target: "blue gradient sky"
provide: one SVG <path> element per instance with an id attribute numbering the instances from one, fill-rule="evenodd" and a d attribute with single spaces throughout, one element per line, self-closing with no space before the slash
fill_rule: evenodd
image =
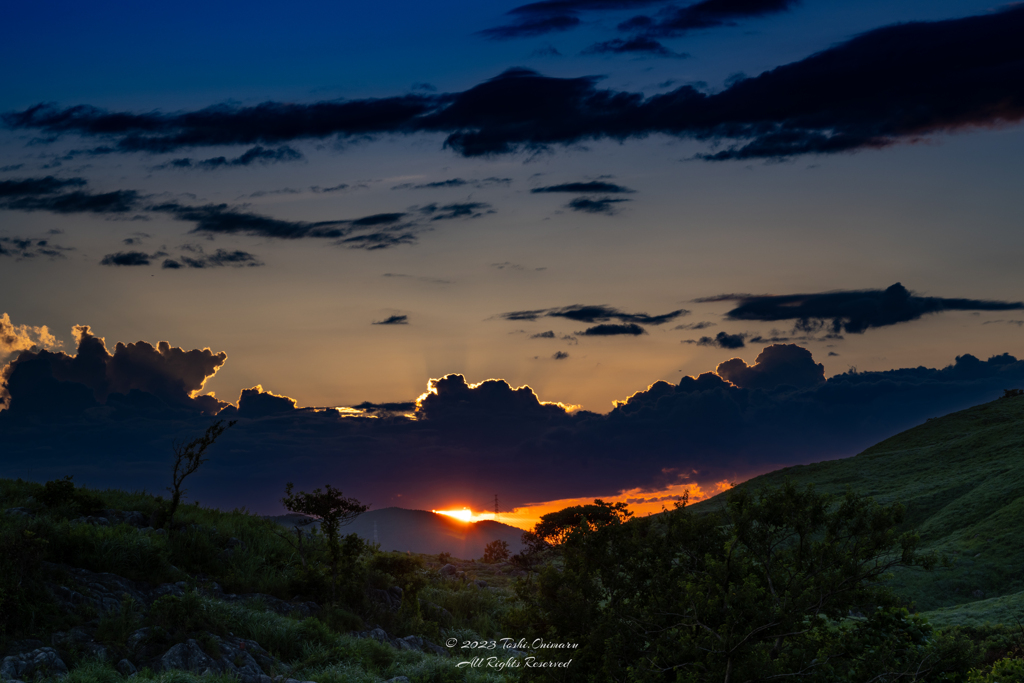
<path id="1" fill-rule="evenodd" d="M 201 168 L 202 159 L 239 159 L 255 143 L 181 146 L 164 152 L 84 153 L 119 141 L 117 135 L 51 131 L 29 126 L 0 127 L 0 182 L 35 178 L 80 179 L 89 193 L 136 190 L 140 208 L 122 214 L 0 208 L 2 309 L 27 340 L 38 341 L 42 325 L 58 338 L 49 348 L 74 354 L 73 325 L 86 324 L 108 343 L 168 340 L 172 346 L 227 352 L 228 360 L 203 388 L 228 402 L 256 384 L 308 407 L 415 401 L 430 379 L 461 372 L 472 383 L 494 378 L 532 387 L 540 397 L 600 413 L 655 382 L 699 375 L 736 356 L 752 363 L 772 337 L 807 348 L 829 377 L 842 372 L 944 367 L 960 356 L 1021 355 L 1024 311 L 962 307 L 828 338 L 794 334 L 794 320 L 729 320 L 735 301 L 695 301 L 724 294 L 779 295 L 884 289 L 898 282 L 920 296 L 1017 303 L 1024 289 L 1020 186 L 1024 173 L 1019 80 L 1005 84 L 1008 115 L 900 137 L 884 148 L 713 162 L 696 157 L 729 147 L 728 139 L 658 133 L 618 140 L 605 137 L 468 158 L 444 143 L 448 130 L 261 141 L 263 149 L 291 149 L 292 159 Z M 674 55 L 587 53 L 588 46 L 626 36 L 616 24 L 671 3 L 633 10 L 581 11 L 577 29 L 496 41 L 478 32 L 506 23 L 515 3 L 113 3 L 18 3 L 4 10 L 0 112 L 11 114 L 48 102 L 58 109 L 84 104 L 111 112 L 176 114 L 218 105 L 245 108 L 269 101 L 300 104 L 463 92 L 518 66 L 557 78 L 600 77 L 595 87 L 653 96 L 688 85 L 705 94 L 839 45 L 867 31 L 902 22 L 932 22 L 1000 12 L 1004 6 L 964 0 L 889 2 L 803 2 L 787 11 L 657 40 Z M 418 218 L 415 242 L 378 250 L 351 249 L 324 239 L 280 239 L 250 234 L 195 234 L 190 223 L 150 209 L 159 203 L 213 205 L 294 222 L 336 221 L 399 212 Z M 632 313 L 691 312 L 639 335 L 581 335 L 592 324 L 558 317 L 510 321 L 501 314 L 597 303 Z M 611 183 L 633 191 L 605 195 L 604 211 L 573 210 L 570 201 L 598 194 L 530 191 L 566 183 Z M 260 267 L 160 268 L 163 260 L 206 257 L 219 250 L 244 253 Z M 431 221 L 423 206 L 473 205 L 478 216 Z M 10 251 L 14 239 L 44 240 L 65 249 L 58 255 Z M 149 266 L 100 265 L 108 255 L 132 251 L 153 255 Z M 744 338 L 728 349 L 712 342 L 719 331 Z M 0 362 L 12 361 L 26 345 L 7 344 Z M 407 316 L 407 325 L 373 325 L 392 316 Z M 457 187 L 413 188 L 458 178 Z M 731 469 L 735 477 L 753 471 L 749 462 Z M 829 445 L 822 457 L 849 454 Z M 704 329 L 675 329 L 703 321 Z M 555 338 L 530 338 L 551 329 Z"/>

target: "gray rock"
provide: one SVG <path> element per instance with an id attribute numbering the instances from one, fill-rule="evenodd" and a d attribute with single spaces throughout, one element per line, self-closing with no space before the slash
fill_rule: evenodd
<path id="1" fill-rule="evenodd" d="M 8 681 L 47 677 L 54 677 L 61 678 L 69 673 L 67 667 L 53 648 L 49 647 L 42 647 L 20 655 L 6 657 L 0 665 L 0 677 Z"/>
<path id="2" fill-rule="evenodd" d="M 233 549 L 237 548 L 243 550 L 246 548 L 245 543 L 240 540 L 236 538 L 232 537 L 227 540 L 226 545 L 228 549 Z"/>
<path id="3" fill-rule="evenodd" d="M 197 642 L 193 639 L 189 639 L 184 643 L 180 643 L 170 648 L 159 660 L 160 668 L 165 671 L 177 669 L 201 674 L 207 671 L 216 672 L 220 671 L 218 663 L 203 651 Z"/>
<path id="4" fill-rule="evenodd" d="M 130 676 L 137 673 L 137 669 L 132 662 L 127 659 L 121 659 L 116 665 L 117 671 L 126 677 Z"/>
<path id="5" fill-rule="evenodd" d="M 139 644 L 149 636 L 151 629 L 148 627 L 144 627 L 135 631 L 128 637 L 126 642 L 128 647 L 133 650 L 137 648 Z"/>
<path id="6" fill-rule="evenodd" d="M 477 580 L 473 583 L 477 586 L 481 588 L 487 588 L 488 586 L 487 582 L 483 580 Z"/>
<path id="7" fill-rule="evenodd" d="M 14 507 L 6 510 L 6 514 L 14 516 L 31 517 L 35 514 L 32 510 L 26 507 Z"/>
<path id="8" fill-rule="evenodd" d="M 438 570 L 438 573 L 443 576 L 452 576 L 456 574 L 458 570 L 454 565 L 450 564 L 446 564 Z"/>
<path id="9" fill-rule="evenodd" d="M 159 529 L 155 529 L 153 533 L 157 535 L 166 535 L 167 533 L 166 529 L 160 528 Z"/>
<path id="10" fill-rule="evenodd" d="M 410 679 L 403 675 L 404 676 L 399 676 L 389 679 L 384 683 L 410 683 Z"/>

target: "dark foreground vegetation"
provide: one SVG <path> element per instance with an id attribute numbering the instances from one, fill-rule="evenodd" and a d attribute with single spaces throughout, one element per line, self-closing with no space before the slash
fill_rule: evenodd
<path id="1" fill-rule="evenodd" d="M 962 681 L 966 683 L 1024 681 L 1024 628 L 1020 624 L 1024 542 L 1019 534 L 1024 488 L 1007 463 L 1020 462 L 1023 397 L 1013 396 L 920 426 L 849 460 L 800 468 L 759 478 L 715 500 L 635 519 L 625 505 L 597 502 L 549 514 L 524 538 L 525 550 L 509 558 L 507 544 L 496 542 L 476 561 L 382 551 L 354 535 L 344 535 L 344 522 L 366 508 L 331 487 L 309 493 L 286 490 L 286 507 L 318 518 L 321 524 L 286 528 L 243 510 L 217 511 L 186 503 L 180 480 L 170 500 L 143 493 L 85 490 L 68 478 L 44 484 L 0 479 L 0 678 L 27 681 L 61 678 L 67 683 L 117 683 L 129 679 L 167 683 L 266 683 L 370 681 Z M 928 459 L 927 473 L 906 463 Z M 984 541 L 994 557 L 973 551 Z"/>

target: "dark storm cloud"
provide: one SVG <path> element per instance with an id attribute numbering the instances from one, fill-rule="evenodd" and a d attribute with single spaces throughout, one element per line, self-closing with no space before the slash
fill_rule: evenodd
<path id="1" fill-rule="evenodd" d="M 575 211 L 579 211 L 589 213 L 599 213 L 613 216 L 616 212 L 616 205 L 623 202 L 631 201 L 631 200 L 619 198 L 601 198 L 593 199 L 585 197 L 581 197 L 571 200 L 565 207 Z"/>
<path id="2" fill-rule="evenodd" d="M 432 380 L 418 402 L 360 404 L 366 417 L 347 417 L 334 410 L 299 409 L 293 400 L 254 388 L 242 391 L 238 408 L 226 407 L 220 415 L 240 421 L 222 440 L 195 485 L 194 496 L 223 507 L 245 505 L 273 512 L 286 476 L 301 488 L 344 481 L 346 493 L 381 507 L 401 502 L 408 507 L 429 507 L 440 496 L 477 500 L 481 490 L 498 491 L 509 506 L 568 497 L 604 496 L 637 486 L 651 491 L 668 484 L 692 482 L 707 485 L 776 467 L 849 455 L 927 419 L 1001 396 L 1005 388 L 1024 385 L 1024 363 L 1006 354 L 983 361 L 966 354 L 941 370 L 921 367 L 879 372 L 850 372 L 827 378 L 809 352 L 795 345 L 765 348 L 752 365 L 735 358 L 696 378 L 684 377 L 676 384 L 657 382 L 620 402 L 606 415 L 543 402 L 529 387 L 514 388 L 501 379 L 472 384 L 458 374 Z M 226 406 L 210 397 L 190 398 L 225 360 L 223 354 L 169 349 L 166 344 L 119 345 L 112 356 L 86 328 L 79 328 L 78 355 L 24 352 L 2 374 L 12 405 L 0 414 L 0 464 L 9 475 L 46 480 L 72 473 L 93 485 L 161 489 L 172 440 L 200 435 L 212 418 L 196 414 Z M 416 411 L 414 420 L 400 414 Z"/>
<path id="3" fill-rule="evenodd" d="M 500 314 L 501 318 L 508 320 L 536 320 L 542 317 L 557 317 L 585 323 L 604 322 L 612 320 L 618 320 L 625 323 L 638 323 L 650 325 L 661 325 L 688 314 L 689 310 L 681 309 L 664 314 L 652 316 L 645 313 L 629 313 L 604 305 L 581 305 L 577 304 L 558 308 L 517 311 Z"/>
<path id="4" fill-rule="evenodd" d="M 561 351 L 559 351 L 552 355 L 553 360 L 563 360 L 569 358 L 569 353 Z"/>
<path id="5" fill-rule="evenodd" d="M 637 16 L 618 25 L 621 31 L 639 31 L 646 36 L 671 37 L 679 36 L 695 30 L 735 25 L 739 20 L 756 18 L 789 11 L 799 4 L 799 0 L 706 0 L 684 7 L 669 6 L 654 16 Z"/>
<path id="6" fill-rule="evenodd" d="M 68 133 L 113 138 L 118 150 L 167 152 L 186 147 L 234 144 L 274 144 L 292 140 L 424 132 L 447 132 L 446 146 L 465 156 L 494 155 L 605 138 L 617 140 L 660 133 L 720 144 L 719 151 L 701 156 L 709 160 L 772 158 L 883 147 L 936 134 L 1019 123 L 1024 114 L 1024 8 L 1015 4 L 1002 11 L 945 21 L 905 23 L 873 30 L 799 61 L 735 82 L 713 95 L 688 85 L 654 96 L 598 88 L 597 77 L 551 78 L 518 67 L 460 93 L 306 104 L 266 103 L 252 107 L 222 105 L 195 112 L 160 114 L 112 113 L 86 106 L 63 109 L 47 104 L 3 115 L 4 122 L 13 129 L 38 129 L 49 135 Z"/>
<path id="7" fill-rule="evenodd" d="M 590 181 L 588 182 L 574 182 L 536 188 L 530 190 L 531 193 L 574 193 L 578 194 L 589 193 L 614 194 L 615 193 L 634 193 L 635 191 L 629 188 L 613 183 L 601 181 Z"/>
<path id="8" fill-rule="evenodd" d="M 529 338 L 532 339 L 536 339 L 540 338 L 547 339 L 554 339 L 556 335 L 552 330 L 547 331 L 531 335 Z"/>
<path id="9" fill-rule="evenodd" d="M 150 265 L 152 257 L 147 253 L 135 251 L 121 252 L 107 254 L 100 262 L 101 265 L 112 266 L 146 266 Z"/>
<path id="10" fill-rule="evenodd" d="M 618 336 L 622 335 L 637 336 L 647 334 L 646 330 L 633 322 L 628 324 L 600 324 L 575 333 L 575 334 L 585 336 Z"/>
<path id="11" fill-rule="evenodd" d="M 675 330 L 702 330 L 716 325 L 716 323 L 705 321 L 701 321 L 701 322 L 682 324 L 676 326 L 671 329 Z"/>
<path id="12" fill-rule="evenodd" d="M 11 257 L 18 261 L 44 257 L 54 260 L 60 258 L 66 258 L 65 253 L 75 248 L 60 246 L 47 239 L 12 237 L 0 237 L 0 256 Z"/>
<path id="13" fill-rule="evenodd" d="M 684 53 L 678 53 L 670 50 L 658 41 L 646 36 L 637 36 L 627 39 L 614 39 L 593 44 L 584 50 L 582 54 L 626 54 L 678 58 L 687 58 L 691 55 Z"/>
<path id="14" fill-rule="evenodd" d="M 190 158 L 174 159 L 164 164 L 155 167 L 156 169 L 177 168 L 193 168 L 205 170 L 211 170 L 226 167 L 233 167 L 248 166 L 257 162 L 263 164 L 297 161 L 304 159 L 303 154 L 286 145 L 278 148 L 269 149 L 261 146 L 255 146 L 239 156 L 232 159 L 221 156 L 195 161 Z"/>
<path id="15" fill-rule="evenodd" d="M 724 349 L 736 349 L 745 347 L 745 341 L 750 335 L 746 333 L 733 334 L 729 334 L 725 332 L 720 332 L 714 337 L 704 336 L 696 340 L 684 340 L 684 343 L 695 344 L 699 346 L 711 346 Z"/>
<path id="16" fill-rule="evenodd" d="M 407 315 L 392 315 L 383 320 L 373 322 L 372 325 L 405 325 L 409 324 Z"/>
<path id="17" fill-rule="evenodd" d="M 925 315 L 948 311 L 983 311 L 1024 310 L 1024 303 L 984 300 L 916 296 L 897 282 L 884 290 L 862 290 L 774 296 L 738 295 L 725 295 L 707 298 L 701 301 L 738 301 L 739 305 L 726 314 L 729 319 L 759 321 L 796 320 L 796 330 L 814 332 L 824 328 L 832 333 L 861 333 L 868 329 L 892 325 L 918 319 Z"/>

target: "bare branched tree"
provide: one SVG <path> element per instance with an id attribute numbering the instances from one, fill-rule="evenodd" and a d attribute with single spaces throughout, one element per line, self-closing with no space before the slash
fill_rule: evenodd
<path id="1" fill-rule="evenodd" d="M 185 479 L 196 471 L 208 458 L 203 457 L 205 452 L 226 429 L 234 425 L 236 421 L 231 421 L 224 427 L 222 419 L 207 428 L 203 436 L 194 439 L 186 443 L 175 441 L 172 446 L 175 458 L 172 476 L 172 487 L 167 487 L 172 496 L 167 518 L 167 527 L 172 528 L 173 517 L 182 497 L 186 491 L 182 486 Z"/>

